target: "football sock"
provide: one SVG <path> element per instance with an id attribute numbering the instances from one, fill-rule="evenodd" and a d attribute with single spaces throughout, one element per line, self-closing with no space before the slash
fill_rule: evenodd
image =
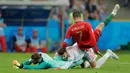
<path id="1" fill-rule="evenodd" d="M 100 68 L 106 61 L 109 57 L 110 55 L 108 52 L 104 54 L 103 57 L 100 58 L 96 63 L 96 68 Z"/>

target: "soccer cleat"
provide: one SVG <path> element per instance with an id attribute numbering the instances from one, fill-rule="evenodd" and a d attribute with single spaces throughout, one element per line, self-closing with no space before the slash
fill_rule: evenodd
<path id="1" fill-rule="evenodd" d="M 119 4 L 116 4 L 112 12 L 113 17 L 114 16 L 118 13 L 117 12 L 120 8 Z"/>
<path id="2" fill-rule="evenodd" d="M 13 69 L 19 69 L 19 67 L 15 66 L 13 66 Z"/>
<path id="3" fill-rule="evenodd" d="M 108 48 L 107 53 L 111 54 L 110 55 L 110 58 L 112 58 L 116 60 L 118 60 L 119 59 L 117 55 L 109 49 Z"/>
<path id="4" fill-rule="evenodd" d="M 17 66 L 20 66 L 20 64 L 17 60 L 13 60 L 13 64 Z"/>

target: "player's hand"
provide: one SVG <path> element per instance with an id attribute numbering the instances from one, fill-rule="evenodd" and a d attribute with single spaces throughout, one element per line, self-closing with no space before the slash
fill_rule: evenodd
<path id="1" fill-rule="evenodd" d="M 102 57 L 103 56 L 99 51 L 96 53 Z"/>
<path id="2" fill-rule="evenodd" d="M 57 67 L 56 70 L 61 70 L 61 68 L 59 67 Z"/>

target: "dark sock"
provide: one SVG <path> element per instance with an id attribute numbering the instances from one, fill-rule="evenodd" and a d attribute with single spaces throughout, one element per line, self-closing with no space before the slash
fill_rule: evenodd
<path id="1" fill-rule="evenodd" d="M 111 13 L 104 21 L 105 26 L 107 26 L 111 21 L 113 17 L 113 15 Z"/>
<path id="2" fill-rule="evenodd" d="M 23 68 L 23 64 L 20 64 L 19 68 Z"/>

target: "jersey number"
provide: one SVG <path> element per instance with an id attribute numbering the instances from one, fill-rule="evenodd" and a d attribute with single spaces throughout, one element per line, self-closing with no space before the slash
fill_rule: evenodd
<path id="1" fill-rule="evenodd" d="M 79 33 L 80 37 L 80 42 L 82 39 L 82 31 L 77 31 L 76 34 L 78 35 Z"/>

